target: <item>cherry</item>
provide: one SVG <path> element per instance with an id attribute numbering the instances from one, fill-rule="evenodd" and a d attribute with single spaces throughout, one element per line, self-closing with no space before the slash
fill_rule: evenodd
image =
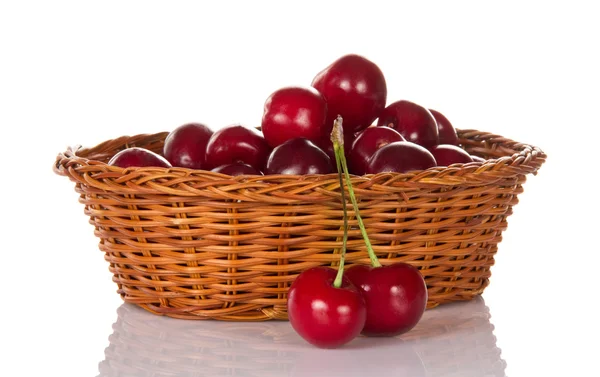
<path id="1" fill-rule="evenodd" d="M 225 127 L 215 132 L 209 140 L 206 149 L 206 163 L 209 169 L 228 164 L 240 162 L 250 165 L 256 170 L 263 171 L 267 159 L 271 151 L 270 147 L 267 143 L 262 135 L 255 129 L 236 124 Z"/>
<path id="2" fill-rule="evenodd" d="M 265 174 L 290 174 L 294 175 L 317 174 L 325 174 L 332 173 L 333 169 L 330 159 L 324 151 L 307 139 L 303 138 L 297 138 L 289 140 L 273 149 L 268 159 L 265 170 Z"/>
<path id="3" fill-rule="evenodd" d="M 445 144 L 441 144 L 431 148 L 430 151 L 433 155 L 437 163 L 437 166 L 447 166 L 451 165 L 455 163 L 467 163 L 473 161 L 472 157 L 464 150 L 456 145 Z"/>
<path id="4" fill-rule="evenodd" d="M 161 167 L 168 168 L 173 167 L 165 158 L 150 150 L 138 147 L 131 147 L 121 151 L 116 154 L 109 160 L 108 165 L 117 166 L 122 168 L 135 167 Z"/>
<path id="5" fill-rule="evenodd" d="M 242 175 L 263 175 L 262 173 L 251 166 L 247 164 L 241 163 L 237 163 L 222 165 L 213 169 L 211 171 L 233 176 Z"/>
<path id="6" fill-rule="evenodd" d="M 366 169 L 366 174 L 374 174 L 384 172 L 391 172 L 404 173 L 416 170 L 424 170 L 438 165 L 432 153 L 425 148 L 412 142 L 404 141 L 397 141 L 389 144 L 379 149 L 374 153 L 369 162 Z"/>
<path id="7" fill-rule="evenodd" d="M 337 116 L 341 115 L 344 119 L 346 132 L 353 134 L 371 125 L 385 107 L 387 96 L 387 87 L 383 73 L 377 65 L 362 56 L 351 54 L 339 58 L 315 76 L 312 82 L 312 86 L 322 93 L 326 100 L 328 108 L 326 124 L 332 125 Z"/>
<path id="8" fill-rule="evenodd" d="M 163 154 L 168 161 L 174 166 L 196 169 L 203 169 L 205 166 L 205 160 L 206 146 L 213 133 L 213 131 L 205 125 L 197 123 L 189 123 L 178 127 L 169 133 L 165 140 L 163 150 Z"/>
<path id="9" fill-rule="evenodd" d="M 439 144 L 444 144 L 459 145 L 458 137 L 455 129 L 447 118 L 441 113 L 432 109 L 428 109 L 434 117 L 436 121 L 438 130 L 439 138 Z"/>
<path id="10" fill-rule="evenodd" d="M 397 263 L 391 265 L 374 268 L 370 266 L 360 265 L 354 265 L 346 270 L 346 276 L 353 284 L 360 288 L 366 303 L 367 311 L 367 319 L 361 334 L 369 336 L 394 336 L 402 334 L 412 329 L 420 320 L 425 310 L 428 296 L 425 282 L 417 268 L 405 263 Z"/>
<path id="11" fill-rule="evenodd" d="M 332 138 L 336 152 L 336 163 L 339 170 L 343 170 L 347 185 L 348 191 L 359 227 L 365 243 L 372 267 L 364 267 L 356 266 L 349 268 L 347 272 L 354 271 L 347 276 L 361 291 L 367 306 L 367 317 L 363 331 L 365 335 L 390 336 L 400 334 L 410 330 L 420 319 L 425 309 L 428 296 L 426 283 L 418 270 L 404 263 L 397 263 L 383 268 L 375 254 L 361 216 L 355 194 L 353 189 L 344 154 L 339 144 L 342 139 L 342 120 L 339 116 L 333 127 Z M 411 144 L 410 142 L 393 142 L 378 150 L 375 155 L 395 144 Z"/>
<path id="12" fill-rule="evenodd" d="M 408 141 L 418 144 L 427 148 L 431 147 L 439 143 L 439 137 L 436 120 L 429 110 L 419 105 L 409 101 L 401 100 L 387 106 L 380 115 L 378 121 L 378 126 L 387 126 L 396 130 Z"/>
<path id="13" fill-rule="evenodd" d="M 357 175 L 365 175 L 369 161 L 373 154 L 382 147 L 393 142 L 400 141 L 405 141 L 404 137 L 395 130 L 387 127 L 369 127 L 357 136 L 353 143 L 348 154 L 348 163 L 350 172 Z"/>
<path id="14" fill-rule="evenodd" d="M 326 124 L 327 105 L 323 96 L 314 87 L 284 87 L 271 94 L 265 103 L 262 121 L 262 131 L 265 138 L 271 147 L 275 147 L 290 139 L 303 137 L 315 142 L 319 141 L 330 132 L 332 124 Z"/>
<path id="15" fill-rule="evenodd" d="M 364 327 L 366 316 L 365 301 L 357 288 L 344 277 L 339 288 L 334 287 L 337 271 L 328 267 L 321 266 L 303 271 L 294 281 L 288 290 L 288 315 L 291 325 L 298 334 L 310 343 L 321 348 L 333 348 L 343 345 L 356 337 Z"/>

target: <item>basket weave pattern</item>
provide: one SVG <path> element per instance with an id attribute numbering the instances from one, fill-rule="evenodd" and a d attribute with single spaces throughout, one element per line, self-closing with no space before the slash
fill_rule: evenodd
<path id="1" fill-rule="evenodd" d="M 90 149 L 70 148 L 56 157 L 54 171 L 71 179 L 98 238 L 119 293 L 125 301 L 138 305 L 156 314 L 189 319 L 258 320 L 287 319 L 286 304 L 288 288 L 297 275 L 308 268 L 321 265 L 336 267 L 342 242 L 343 224 L 339 182 L 336 174 L 307 176 L 274 175 L 255 177 L 232 177 L 207 171 L 178 168 L 121 168 L 106 165 L 107 160 L 123 148 L 137 146 L 160 152 L 167 133 L 163 132 L 109 140 Z M 528 174 L 535 174 L 547 158 L 539 148 L 477 130 L 458 130 L 460 142 L 468 152 L 489 159 L 485 162 L 456 165 L 405 174 L 387 173 L 352 178 L 361 213 L 374 248 L 383 265 L 404 261 L 419 268 L 427 283 L 430 308 L 445 302 L 470 299 L 481 293 L 489 283 L 490 271 L 502 234 Z M 350 225 L 347 262 L 368 264 L 369 260 L 353 211 L 349 205 Z"/>

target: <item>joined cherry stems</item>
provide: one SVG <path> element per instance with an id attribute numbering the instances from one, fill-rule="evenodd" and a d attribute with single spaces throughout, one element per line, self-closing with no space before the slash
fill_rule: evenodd
<path id="1" fill-rule="evenodd" d="M 334 147 L 334 151 L 336 159 L 336 164 L 340 186 L 343 215 L 343 227 L 342 250 L 337 274 L 333 284 L 334 288 L 340 288 L 342 283 L 343 274 L 345 262 L 345 256 L 347 247 L 348 231 L 348 222 L 346 198 L 343 185 L 342 168 L 341 160 L 338 157 L 340 145 L 334 138 L 334 131 L 332 131 L 331 137 Z M 343 149 L 343 139 L 342 137 L 341 153 L 344 154 Z"/>
<path id="2" fill-rule="evenodd" d="M 348 233 L 348 222 L 347 215 L 345 194 L 343 186 L 342 172 L 345 178 L 348 191 L 355 213 L 367 250 L 371 263 L 373 267 L 382 267 L 373 249 L 368 235 L 361 216 L 359 210 L 348 169 L 344 151 L 343 122 L 342 116 L 338 115 L 334 123 L 331 135 L 331 140 L 333 144 L 340 185 L 342 199 L 342 203 L 344 215 L 344 231 L 342 251 L 342 256 L 340 260 L 340 267 L 334 285 L 338 282 L 341 285 L 344 264 Z"/>

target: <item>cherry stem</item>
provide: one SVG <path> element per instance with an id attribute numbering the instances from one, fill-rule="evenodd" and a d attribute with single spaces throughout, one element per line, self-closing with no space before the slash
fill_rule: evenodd
<path id="1" fill-rule="evenodd" d="M 352 185 L 350 176 L 348 170 L 344 150 L 344 139 L 343 134 L 342 117 L 338 115 L 337 119 L 335 120 L 331 134 L 331 139 L 334 146 L 334 152 L 339 171 L 341 165 L 346 181 L 349 194 L 355 213 L 367 250 L 371 263 L 373 267 L 382 267 L 373 249 L 368 235 L 362 219 L 360 213 L 355 194 Z M 343 193 L 343 186 L 342 188 L 342 195 Z M 345 219 L 347 223 L 346 216 Z"/>
<path id="2" fill-rule="evenodd" d="M 341 163 L 339 159 L 336 151 L 336 164 L 337 168 L 341 194 L 343 214 L 343 229 L 342 250 L 337 274 L 333 284 L 335 288 L 341 288 L 345 261 L 345 256 L 347 247 L 348 231 L 348 220 L 347 211 L 346 198 L 343 186 L 342 169 Z M 336 147 L 334 142 L 334 152 Z"/>

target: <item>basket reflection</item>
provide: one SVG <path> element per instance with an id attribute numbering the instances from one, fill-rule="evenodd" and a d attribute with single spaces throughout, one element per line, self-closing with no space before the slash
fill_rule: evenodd
<path id="1" fill-rule="evenodd" d="M 482 298 L 478 297 L 471 301 L 447 305 L 427 311 L 417 328 L 399 338 L 358 338 L 341 349 L 321 350 L 306 344 L 293 330 L 288 321 L 246 322 L 186 321 L 157 316 L 131 304 L 124 304 L 119 307 L 117 320 L 113 327 L 114 332 L 109 338 L 110 343 L 105 352 L 105 359 L 99 365 L 100 377 L 226 376 L 362 376 L 371 375 L 394 376 L 505 376 L 505 364 L 497 347 L 489 312 Z"/>
<path id="2" fill-rule="evenodd" d="M 423 318 L 412 331 L 402 336 L 404 340 L 412 344 L 413 349 L 418 353 L 427 369 L 427 376 L 464 377 L 505 377 L 506 362 L 501 358 L 501 351 L 496 344 L 496 339 L 489 309 L 481 296 L 477 296 L 471 301 L 443 305 L 434 309 L 426 311 Z"/>

